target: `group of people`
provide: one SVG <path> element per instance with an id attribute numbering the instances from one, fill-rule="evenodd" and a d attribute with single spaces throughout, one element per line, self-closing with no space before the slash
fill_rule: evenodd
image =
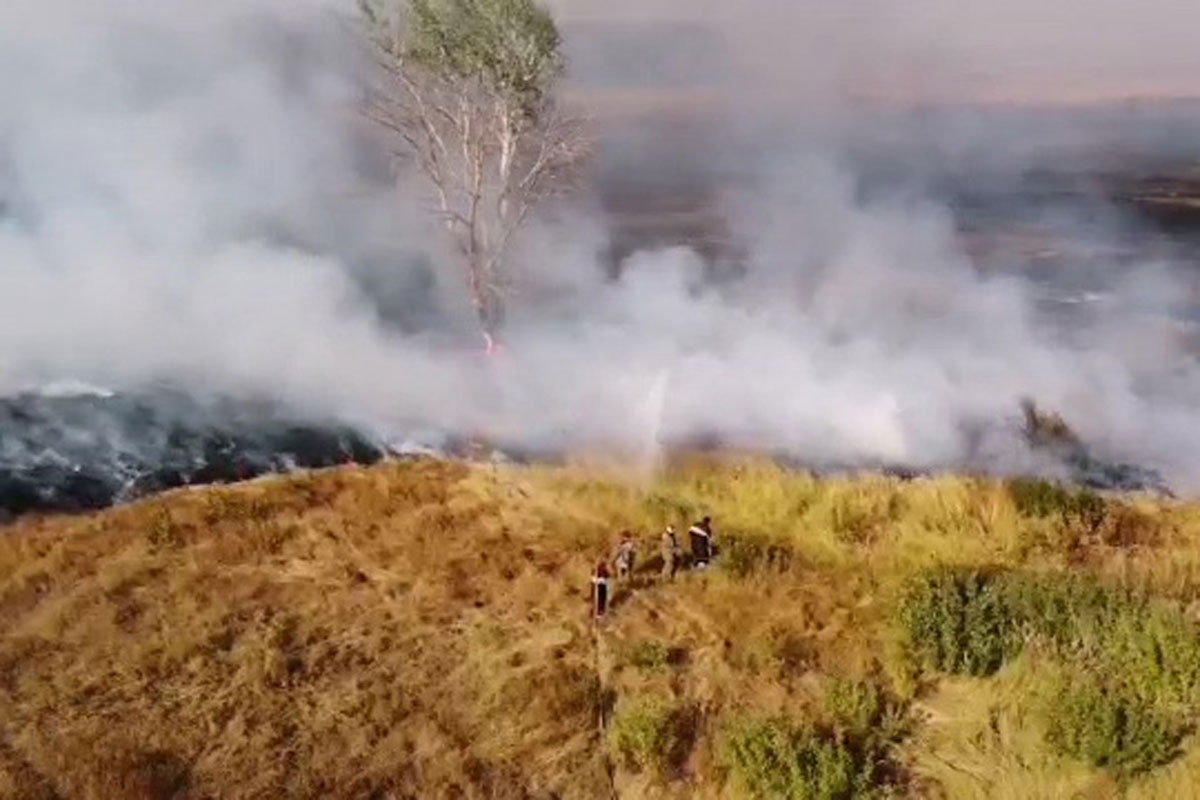
<path id="1" fill-rule="evenodd" d="M 690 559 L 686 561 L 693 569 L 702 570 L 708 567 L 715 553 L 715 545 L 710 516 L 706 517 L 689 528 Z M 678 570 L 685 562 L 685 554 L 673 525 L 667 525 L 660 537 L 660 551 L 662 562 L 661 575 L 666 580 L 673 580 Z M 612 596 L 612 573 L 609 567 L 609 559 L 601 558 L 592 573 L 592 587 L 593 615 L 598 618 L 606 615 Z M 637 546 L 630 531 L 623 531 L 615 553 L 611 560 L 615 569 L 617 581 L 625 581 L 633 576 L 637 556 Z"/>

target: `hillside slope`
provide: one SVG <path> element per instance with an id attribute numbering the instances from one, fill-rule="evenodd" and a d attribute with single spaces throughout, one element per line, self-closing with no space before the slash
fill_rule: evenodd
<path id="1" fill-rule="evenodd" d="M 1200 678 L 1181 667 L 1200 653 L 1191 619 L 1200 579 L 1200 515 L 1194 507 L 1057 492 L 1048 486 L 947 478 L 902 482 L 880 478 L 821 481 L 754 462 L 683 462 L 648 485 L 584 468 L 492 468 L 429 461 L 338 469 L 215 489 L 185 490 L 93 516 L 26 520 L 0 531 L 0 798 L 548 798 L 805 796 L 1056 797 L 1179 797 L 1200 795 L 1200 751 L 1189 738 Z M 680 527 L 701 513 L 713 514 L 722 551 L 717 569 L 665 581 L 657 574 L 655 533 L 669 520 Z M 588 570 L 625 527 L 642 535 L 642 569 L 596 630 L 588 616 Z M 1107 701 L 1067 690 L 1079 676 L 1101 676 L 1103 699 L 1136 687 L 1138 703 L 1106 717 Z M 1041 624 L 1053 611 L 1060 627 Z"/>

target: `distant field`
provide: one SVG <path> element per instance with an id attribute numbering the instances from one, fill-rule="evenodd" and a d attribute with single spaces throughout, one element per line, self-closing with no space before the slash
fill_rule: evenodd
<path id="1" fill-rule="evenodd" d="M 1075 109 L 948 106 L 923 112 L 878 106 L 860 107 L 861 121 L 850 126 L 840 164 L 866 204 L 874 196 L 920 196 L 950 215 L 961 250 L 983 271 L 1023 272 L 1052 294 L 1072 298 L 1103 293 L 1105 282 L 1127 268 L 1163 262 L 1186 268 L 1175 275 L 1186 295 L 1200 298 L 1200 144 L 1184 148 L 1188 130 L 1200 141 L 1200 109 L 1166 103 L 1123 112 L 1121 105 Z M 608 270 L 618 275 L 622 261 L 637 250 L 689 246 L 721 274 L 736 274 L 752 263 L 756 255 L 755 224 L 762 219 L 784 220 L 791 209 L 754 206 L 755 197 L 769 197 L 779 167 L 799 158 L 788 140 L 756 139 L 752 126 L 739 127 L 727 96 L 701 88 L 676 92 L 655 88 L 580 92 L 576 98 L 597 120 L 597 157 L 594 167 L 595 188 L 609 224 Z M 985 137 L 973 142 L 956 130 L 996 131 L 994 143 Z M 800 186 L 805 175 L 786 173 Z"/>
<path id="2" fill-rule="evenodd" d="M 1200 753 L 1190 732 L 1200 707 L 1200 508 L 1133 497 L 1104 499 L 1043 484 L 944 478 L 905 482 L 877 477 L 822 481 L 755 461 L 681 459 L 658 478 L 635 481 L 609 467 L 499 468 L 428 462 L 337 469 L 205 490 L 184 490 L 93 516 L 21 520 L 0 535 L 0 796 L 18 798 L 278 798 L 946 797 L 951 798 L 1188 797 L 1200 794 Z M 682 526 L 704 512 L 713 515 L 721 552 L 715 569 L 665 582 L 658 574 L 656 533 L 666 521 Z M 588 573 L 625 527 L 638 533 L 643 558 L 634 582 L 619 589 L 611 616 L 597 631 L 588 623 Z"/>

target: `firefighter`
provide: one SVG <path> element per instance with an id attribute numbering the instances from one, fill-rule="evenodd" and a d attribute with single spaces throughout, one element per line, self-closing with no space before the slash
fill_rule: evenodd
<path id="1" fill-rule="evenodd" d="M 601 558 L 597 563 L 592 575 L 593 615 L 596 620 L 605 616 L 610 600 L 610 574 L 607 562 Z"/>
<path id="2" fill-rule="evenodd" d="M 630 533 L 626 530 L 623 534 L 614 560 L 617 568 L 617 575 L 619 580 L 629 579 L 632 575 L 634 568 L 636 556 L 636 549 Z"/>
<path id="3" fill-rule="evenodd" d="M 689 536 L 692 554 L 692 564 L 698 569 L 704 569 L 710 561 L 712 556 L 712 543 L 711 518 L 706 516 L 699 522 L 693 525 L 689 530 Z"/>
<path id="4" fill-rule="evenodd" d="M 661 537 L 661 554 L 663 562 L 662 573 L 663 578 L 667 580 L 673 580 L 677 571 L 680 554 L 680 548 L 675 528 L 671 525 L 667 525 Z"/>

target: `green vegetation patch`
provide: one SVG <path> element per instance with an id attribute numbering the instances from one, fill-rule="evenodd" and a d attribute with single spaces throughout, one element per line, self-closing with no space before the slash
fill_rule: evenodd
<path id="1" fill-rule="evenodd" d="M 1087 542 L 1098 543 L 1113 547 L 1157 546 L 1162 543 L 1164 531 L 1163 522 L 1124 501 L 1105 498 L 1090 490 L 1069 488 L 1044 480 L 1020 478 L 1007 481 L 1006 489 L 1018 514 L 1027 519 L 1049 523 L 1050 530 L 1035 531 L 1051 537 L 1049 543 L 1060 549 L 1072 550 Z"/>
<path id="2" fill-rule="evenodd" d="M 1059 753 L 1096 767 L 1108 768 L 1125 775 L 1137 774 L 1166 763 L 1174 757 L 1185 727 L 1126 688 L 1105 686 L 1083 671 L 1056 682 L 1046 708 L 1048 743 Z"/>
<path id="3" fill-rule="evenodd" d="M 641 670 L 654 671 L 663 669 L 671 662 L 672 650 L 667 644 L 657 640 L 640 640 L 630 650 L 628 658 L 630 664 Z"/>
<path id="4" fill-rule="evenodd" d="M 1049 481 L 1030 478 L 1016 478 L 1008 482 L 1007 486 L 1009 494 L 1018 512 L 1027 517 L 1044 518 L 1057 518 L 1068 523 L 1077 523 L 1088 529 L 1097 529 L 1103 522 L 1108 510 L 1105 500 L 1094 492 L 1084 489 L 1070 489 Z"/>
<path id="5" fill-rule="evenodd" d="M 925 666 L 947 673 L 985 676 L 994 673 L 1030 639 L 1036 639 L 1059 655 L 1112 674 L 1136 687 L 1141 694 L 1160 694 L 1171 700 L 1193 702 L 1200 698 L 1200 637 L 1194 625 L 1169 605 L 1132 591 L 1108 587 L 1085 577 L 1056 574 L 1032 574 L 980 568 L 941 567 L 918 574 L 907 583 L 898 606 L 898 618 L 912 649 Z"/>
<path id="6" fill-rule="evenodd" d="M 823 695 L 824 717 L 819 723 L 808 720 L 796 721 L 781 716 L 743 718 L 726 727 L 722 750 L 723 761 L 735 780 L 755 797 L 834 800 L 879 796 L 895 787 L 899 769 L 892 757 L 893 748 L 907 733 L 907 711 L 874 682 L 832 677 Z"/>
<path id="7" fill-rule="evenodd" d="M 834 729 L 841 735 L 860 740 L 875 740 L 881 748 L 899 741 L 908 731 L 907 709 L 891 697 L 876 682 L 834 678 L 826 688 L 823 699 L 825 711 L 829 716 Z"/>
<path id="8" fill-rule="evenodd" d="M 759 572 L 784 572 L 791 566 L 794 558 L 793 550 L 787 542 L 777 540 L 761 534 L 729 535 L 722 541 L 719 565 L 737 577 L 744 578 Z"/>
<path id="9" fill-rule="evenodd" d="M 678 755 L 682 717 L 680 710 L 671 702 L 661 698 L 652 697 L 628 700 L 618 704 L 608 735 L 610 747 L 623 761 L 628 768 L 663 774 L 668 770 Z"/>
<path id="10" fill-rule="evenodd" d="M 937 568 L 913 577 L 906 586 L 899 605 L 900 621 L 915 653 L 926 666 L 946 673 L 986 676 L 994 673 L 1020 649 L 1022 625 L 1009 596 L 1007 575 L 1000 572 L 983 569 Z"/>
<path id="11" fill-rule="evenodd" d="M 805 723 L 797 724 L 781 717 L 741 721 L 726 733 L 723 751 L 724 761 L 736 780 L 754 797 L 805 800 L 840 800 L 879 794 L 887 784 L 891 770 L 886 747 L 876 738 L 851 735 Z"/>
<path id="12" fill-rule="evenodd" d="M 1046 705 L 1047 735 L 1056 752 L 1128 776 L 1170 761 L 1183 734 L 1185 718 L 1200 706 L 1200 637 L 1194 625 L 1170 605 L 1132 591 L 1109 587 L 1087 577 L 943 566 L 910 578 L 898 605 L 898 619 L 914 656 L 926 667 L 943 672 L 976 676 L 992 675 L 1030 641 L 1059 662 L 1071 666 L 1071 677 L 1054 685 Z"/>

